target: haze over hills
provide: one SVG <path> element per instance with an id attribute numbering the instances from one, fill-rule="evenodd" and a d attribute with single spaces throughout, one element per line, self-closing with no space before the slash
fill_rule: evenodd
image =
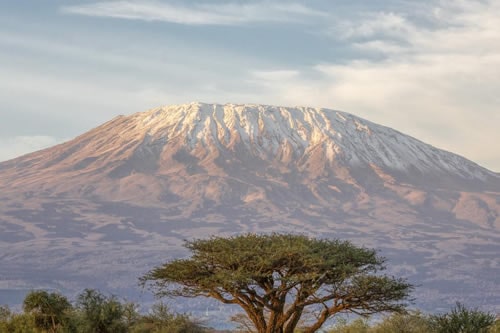
<path id="1" fill-rule="evenodd" d="M 500 176 L 462 157 L 436 148 L 394 130 L 340 111 L 300 107 L 290 108 L 260 105 L 248 105 L 191 103 L 157 108 L 128 116 L 120 116 L 68 142 L 0 164 L 0 295 L 34 288 L 57 288 L 71 293 L 90 286 L 123 294 L 134 292 L 138 276 L 169 258 L 183 255 L 182 240 L 221 234 L 249 232 L 298 232 L 320 237 L 348 238 L 357 244 L 380 249 L 394 274 L 407 277 L 420 286 L 415 293 L 417 304 L 427 309 L 443 308 L 457 300 L 500 312 L 499 260 L 500 246 Z"/>

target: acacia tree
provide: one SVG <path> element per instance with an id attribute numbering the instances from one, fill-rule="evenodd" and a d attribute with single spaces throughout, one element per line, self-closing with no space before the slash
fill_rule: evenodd
<path id="1" fill-rule="evenodd" d="M 348 312 L 364 315 L 382 312 L 398 312 L 403 311 L 413 287 L 404 280 L 377 274 L 384 266 L 385 259 L 378 256 L 374 250 L 357 247 L 348 241 L 315 239 L 300 235 L 280 234 L 262 235 L 247 234 L 228 238 L 214 237 L 209 239 L 186 242 L 185 246 L 193 253 L 189 259 L 177 259 L 155 268 L 141 278 L 141 284 L 151 286 L 157 296 L 176 296 L 193 297 L 202 296 L 214 298 L 226 304 L 237 304 L 243 309 L 259 333 L 292 333 L 307 308 L 316 314 L 304 330 L 308 333 L 317 331 L 327 319 L 339 313 Z"/>

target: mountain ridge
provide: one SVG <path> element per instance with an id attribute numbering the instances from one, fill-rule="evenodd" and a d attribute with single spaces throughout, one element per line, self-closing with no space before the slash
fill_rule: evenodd
<path id="1" fill-rule="evenodd" d="M 79 161 L 75 168 L 82 169 L 93 163 L 93 158 L 98 159 L 95 155 L 104 149 L 113 149 L 121 150 L 128 145 L 138 144 L 134 147 L 134 152 L 145 155 L 152 150 L 157 155 L 162 152 L 157 151 L 168 141 L 169 145 L 182 144 L 185 150 L 192 151 L 198 145 L 198 155 L 211 153 L 203 150 L 199 146 L 210 146 L 212 151 L 223 148 L 231 150 L 243 144 L 254 155 L 264 160 L 268 159 L 286 164 L 295 158 L 308 158 L 307 154 L 312 155 L 314 149 L 321 150 L 326 157 L 326 164 L 332 163 L 334 158 L 342 164 L 365 167 L 372 164 L 380 168 L 388 168 L 393 171 L 410 172 L 425 173 L 428 169 L 445 174 L 452 172 L 465 180 L 478 179 L 489 185 L 489 179 L 498 182 L 500 178 L 497 174 L 482 167 L 458 155 L 435 148 L 416 139 L 389 128 L 340 111 L 302 107 L 294 108 L 277 107 L 266 105 L 210 104 L 194 103 L 157 108 L 127 116 L 119 116 L 73 140 L 49 149 L 49 151 L 61 149 L 77 140 L 77 144 L 63 153 L 56 160 L 41 167 L 46 168 L 65 160 L 86 145 L 86 136 L 96 133 L 102 136 L 104 131 L 111 131 L 107 135 L 108 145 L 94 145 L 90 148 L 95 150 Z M 114 134 L 129 136 L 119 147 L 112 146 L 117 139 L 111 138 Z M 5 168 L 7 162 L 0 163 L 0 168 Z M 26 161 L 30 155 L 24 155 L 21 160 Z M 142 160 L 140 169 L 147 167 Z M 117 127 L 121 129 L 121 133 L 115 133 Z M 114 153 L 118 161 L 123 158 Z M 184 139 L 180 143 L 178 136 Z"/>

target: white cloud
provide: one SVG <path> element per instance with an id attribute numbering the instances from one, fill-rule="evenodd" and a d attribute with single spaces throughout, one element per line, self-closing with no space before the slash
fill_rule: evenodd
<path id="1" fill-rule="evenodd" d="M 359 22 L 343 22 L 335 29 L 344 29 L 335 34 L 351 44 L 360 53 L 358 58 L 342 64 L 330 63 L 319 64 L 312 69 L 320 77 L 313 80 L 299 74 L 278 85 L 271 79 L 261 78 L 269 96 L 273 96 L 281 104 L 312 104 L 316 106 L 328 106 L 352 112 L 403 131 L 442 148 L 461 154 L 496 171 L 500 171 L 500 151 L 496 145 L 500 140 L 500 39 L 500 2 L 490 1 L 479 2 L 462 0 L 449 5 L 447 1 L 435 8 L 428 8 L 427 22 L 436 21 L 433 25 L 418 23 L 407 18 L 407 14 L 387 13 L 364 14 Z M 374 53 L 383 54 L 383 58 L 373 57 Z"/>
<path id="2" fill-rule="evenodd" d="M 0 138 L 0 161 L 4 161 L 10 159 L 35 151 L 40 150 L 54 145 L 62 141 L 53 137 L 47 136 L 17 136 L 10 138 Z"/>
<path id="3" fill-rule="evenodd" d="M 406 37 L 414 32 L 415 28 L 407 19 L 404 15 L 391 12 L 382 12 L 378 13 L 367 13 L 361 16 L 360 21 L 339 21 L 336 26 L 329 31 L 332 35 L 343 39 L 360 38 L 369 38 L 381 34 L 385 35 L 387 37 Z"/>
<path id="4" fill-rule="evenodd" d="M 297 78 L 297 77 L 300 73 L 299 71 L 295 70 L 270 70 L 266 71 L 255 71 L 250 74 L 258 80 L 269 81 L 279 81 Z"/>
<path id="5" fill-rule="evenodd" d="M 302 21 L 304 17 L 317 16 L 324 16 L 324 14 L 297 3 L 284 4 L 269 2 L 264 2 L 240 4 L 197 4 L 193 5 L 164 3 L 155 1 L 107 1 L 81 5 L 65 6 L 60 9 L 65 13 L 102 17 L 109 17 L 127 19 L 151 21 L 160 21 L 191 25 L 237 25 L 255 22 L 271 22 Z"/>

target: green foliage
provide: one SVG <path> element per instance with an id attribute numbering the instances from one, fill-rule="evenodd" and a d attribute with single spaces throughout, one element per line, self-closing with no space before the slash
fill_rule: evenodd
<path id="1" fill-rule="evenodd" d="M 8 306 L 0 306 L 0 333 L 83 333 L 116 332 L 139 333 L 207 333 L 213 331 L 193 320 L 188 315 L 174 313 L 163 303 L 155 304 L 147 314 L 140 314 L 137 309 L 137 304 L 121 302 L 115 297 L 106 297 L 96 290 L 87 289 L 78 298 L 78 302 L 75 307 L 66 304 L 63 319 L 57 326 L 55 330 L 51 327 L 46 328 L 40 327 L 36 319 L 38 312 L 42 312 L 44 304 L 40 305 L 40 300 L 53 299 L 66 299 L 58 294 L 35 292 L 28 294 L 24 303 L 32 306 L 25 306 L 26 312 L 18 313 L 11 311 Z M 448 313 L 437 315 L 425 315 L 419 312 L 394 313 L 371 325 L 367 318 L 362 317 L 352 321 L 348 321 L 341 317 L 336 318 L 335 325 L 329 328 L 328 333 L 467 333 L 471 332 L 484 333 L 500 333 L 500 320 L 494 321 L 494 317 L 490 314 L 476 310 L 471 310 L 459 304 Z M 251 333 L 257 332 L 251 320 L 245 314 L 241 313 L 231 318 L 238 326 L 235 332 L 242 333 Z M 108 326 L 104 329 L 89 325 L 93 318 L 99 320 L 111 317 L 116 320 L 107 321 Z M 121 308 L 121 316 L 117 316 L 115 311 L 105 311 L 95 310 L 106 308 L 106 304 L 112 304 L 112 308 Z M 88 309 L 93 309 L 91 313 L 100 313 L 98 317 L 86 316 L 83 304 Z M 306 324 L 304 328 L 296 328 L 293 333 L 302 333 L 307 332 L 308 328 Z M 305 313 L 305 323 L 315 316 L 314 312 Z M 45 308 L 44 313 L 50 312 Z"/>
<path id="2" fill-rule="evenodd" d="M 84 333 L 115 333 L 126 332 L 127 328 L 125 320 L 125 307 L 113 296 L 109 297 L 105 296 L 98 291 L 91 289 L 87 289 L 77 297 L 77 309 L 79 310 L 81 318 L 78 327 L 79 332 Z"/>
<path id="3" fill-rule="evenodd" d="M 376 325 L 370 331 L 370 333 L 427 333 L 432 332 L 428 317 L 419 312 L 411 312 L 413 313 L 395 314 L 385 318 L 382 322 Z"/>
<path id="4" fill-rule="evenodd" d="M 115 296 L 108 297 L 95 290 L 87 289 L 78 296 L 75 308 L 60 294 L 43 291 L 30 292 L 24 300 L 24 313 L 14 313 L 6 306 L 0 306 L 0 333 L 116 333 L 202 333 L 207 331 L 203 326 L 192 320 L 187 315 L 173 313 L 162 303 L 154 305 L 150 313 L 142 316 L 137 309 L 137 305 L 130 303 L 122 303 Z"/>
<path id="5" fill-rule="evenodd" d="M 12 314 L 8 320 L 1 323 L 0 326 L 0 332 L 17 333 L 39 333 L 39 331 L 35 325 L 35 319 L 33 315 L 24 313 L 22 314 Z"/>
<path id="6" fill-rule="evenodd" d="M 313 332 L 319 329 L 328 318 L 340 312 L 351 312 L 368 315 L 372 313 L 402 311 L 413 287 L 404 280 L 375 274 L 384 269 L 384 258 L 379 257 L 374 250 L 357 247 L 347 241 L 315 239 L 299 235 L 279 234 L 265 235 L 248 234 L 228 238 L 216 237 L 186 243 L 186 247 L 192 252 L 191 258 L 174 260 L 152 270 L 141 279 L 143 284 L 152 284 L 158 296 L 212 297 L 226 304 L 238 304 L 245 312 L 258 332 L 278 332 L 293 333 L 306 308 L 322 306 L 315 319 L 304 331 Z"/>
<path id="7" fill-rule="evenodd" d="M 24 311 L 33 315 L 36 328 L 52 333 L 58 332 L 67 320 L 67 312 L 71 310 L 72 307 L 67 298 L 60 294 L 55 292 L 51 293 L 43 290 L 32 291 L 24 298 L 23 307 Z"/>
<path id="8" fill-rule="evenodd" d="M 490 328 L 495 323 L 495 317 L 491 314 L 480 311 L 476 309 L 467 309 L 464 305 L 457 303 L 455 307 L 448 313 L 431 316 L 431 324 L 434 330 L 438 333 L 488 333 Z"/>
<path id="9" fill-rule="evenodd" d="M 138 323 L 141 319 L 142 317 L 138 311 L 138 305 L 134 303 L 130 302 L 123 304 L 123 319 L 127 327 L 132 327 Z"/>
<path id="10" fill-rule="evenodd" d="M 143 317 L 131 330 L 132 333 L 199 333 L 206 332 L 206 329 L 199 324 L 191 320 L 188 315 L 174 313 L 163 303 L 158 303 L 153 306 L 150 314 Z"/>
<path id="11" fill-rule="evenodd" d="M 351 322 L 349 322 L 343 318 L 339 318 L 336 324 L 328 332 L 335 333 L 367 333 L 371 332 L 370 327 L 367 321 L 363 318 L 359 318 Z"/>
<path id="12" fill-rule="evenodd" d="M 7 306 L 0 306 L 0 332 L 8 332 L 9 327 L 8 326 L 12 313 L 10 310 L 11 309 Z"/>
<path id="13" fill-rule="evenodd" d="M 371 326 L 368 325 L 366 321 L 359 319 L 349 323 L 341 320 L 328 332 L 333 333 L 473 333 L 500 333 L 500 321 L 492 324 L 491 315 L 475 310 L 468 310 L 463 305 L 459 304 L 449 313 L 440 315 L 425 315 L 419 312 L 401 313 L 397 313 L 387 317 L 382 321 Z"/>
<path id="14" fill-rule="evenodd" d="M 12 314 L 12 313 L 9 307 L 5 305 L 6 306 L 2 305 L 1 307 L 0 305 L 0 321 L 2 322 L 7 320 Z"/>

